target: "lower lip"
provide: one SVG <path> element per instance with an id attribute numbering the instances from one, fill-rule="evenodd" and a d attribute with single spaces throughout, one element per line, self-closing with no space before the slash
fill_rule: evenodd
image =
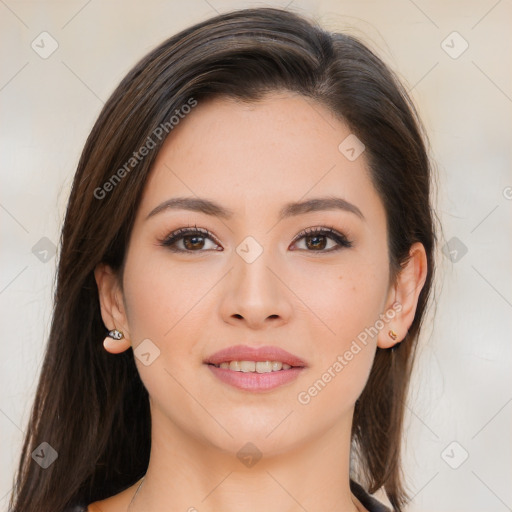
<path id="1" fill-rule="evenodd" d="M 297 378 L 304 368 L 302 367 L 294 367 L 287 370 L 281 370 L 273 372 L 260 373 L 254 372 L 246 372 L 234 371 L 229 369 L 221 368 L 209 364 L 207 365 L 214 375 L 222 381 L 236 388 L 254 392 L 271 390 L 292 381 Z"/>

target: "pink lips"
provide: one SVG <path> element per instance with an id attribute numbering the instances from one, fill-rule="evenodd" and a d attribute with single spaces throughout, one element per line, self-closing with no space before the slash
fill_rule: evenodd
<path id="1" fill-rule="evenodd" d="M 267 346 L 255 348 L 241 345 L 237 345 L 220 351 L 207 358 L 204 362 L 216 377 L 225 383 L 239 389 L 255 392 L 268 391 L 296 379 L 306 366 L 305 362 L 296 356 L 278 347 Z M 266 373 L 240 372 L 214 366 L 224 362 L 229 362 L 232 361 L 279 361 L 293 367 L 289 369 Z"/>
<path id="2" fill-rule="evenodd" d="M 213 364 L 217 365 L 223 362 L 238 361 L 279 361 L 290 365 L 291 366 L 302 367 L 306 366 L 305 362 L 296 356 L 278 347 L 266 346 L 255 348 L 243 345 L 236 345 L 217 352 L 207 358 L 204 362 L 208 364 Z"/>

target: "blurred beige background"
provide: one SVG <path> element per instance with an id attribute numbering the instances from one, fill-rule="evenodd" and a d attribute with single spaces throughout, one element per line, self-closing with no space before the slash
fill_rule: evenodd
<path id="1" fill-rule="evenodd" d="M 512 83 L 510 62 L 512 6 L 510 0 L 451 1 L 393 0 L 385 2 L 347 0 L 256 2 L 214 0 L 122 2 L 113 0 L 41 1 L 0 0 L 0 163 L 2 186 L 0 193 L 1 258 L 0 296 L 1 324 L 0 425 L 2 453 L 0 472 L 0 510 L 5 510 L 35 387 L 51 316 L 55 264 L 54 249 L 58 242 L 70 185 L 84 142 L 105 100 L 136 61 L 163 40 L 179 30 L 215 14 L 242 7 L 270 5 L 310 14 L 330 30 L 345 30 L 365 40 L 401 76 L 417 104 L 429 136 L 439 176 L 438 213 L 445 229 L 439 252 L 438 308 L 435 323 L 427 318 L 408 406 L 405 470 L 413 497 L 410 512 L 464 512 L 512 510 L 512 448 L 511 435 L 512 412 L 511 331 L 512 326 L 511 245 L 512 178 L 511 167 Z"/>

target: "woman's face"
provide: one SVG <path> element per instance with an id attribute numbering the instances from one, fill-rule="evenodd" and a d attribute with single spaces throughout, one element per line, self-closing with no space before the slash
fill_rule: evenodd
<path id="1" fill-rule="evenodd" d="M 248 104 L 225 98 L 201 102 L 176 126 L 160 152 L 145 189 L 131 235 L 123 276 L 126 335 L 131 341 L 140 375 L 150 395 L 154 432 L 181 434 L 235 454 L 246 442 L 252 442 L 264 455 L 277 454 L 319 437 L 330 429 L 349 429 L 355 402 L 365 386 L 376 349 L 375 327 L 394 303 L 389 273 L 385 210 L 369 178 L 365 153 L 348 128 L 320 104 L 292 94 L 271 94 L 262 101 Z M 254 354 L 263 373 L 241 372 L 227 368 L 214 368 L 206 362 L 218 351 L 241 345 L 252 348 L 271 347 L 284 350 L 302 361 L 304 367 L 269 373 L 265 359 L 287 359 L 277 352 Z M 201 233 L 181 233 L 170 247 L 162 242 L 177 230 L 197 226 Z M 160 205 L 177 197 L 192 200 L 152 213 Z M 250 354 L 230 353 L 215 360 L 250 360 Z M 351 203 L 346 209 L 322 203 L 326 198 Z M 198 199 L 215 204 L 200 210 Z M 307 233 L 332 229 L 334 233 Z M 352 244 L 343 246 L 343 236 Z"/>

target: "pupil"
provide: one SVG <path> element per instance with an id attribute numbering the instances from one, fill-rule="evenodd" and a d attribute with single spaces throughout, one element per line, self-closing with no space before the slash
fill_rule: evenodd
<path id="1" fill-rule="evenodd" d="M 308 242 L 312 240 L 316 240 L 318 242 L 318 239 L 322 239 L 323 243 L 320 243 L 320 247 L 322 250 L 325 246 L 325 237 L 322 235 L 314 235 L 316 236 L 312 236 L 306 237 L 307 245 L 309 246 Z M 318 243 L 314 243 L 313 244 L 313 248 L 319 248 Z"/>
<path id="2" fill-rule="evenodd" d="M 187 246 L 187 242 L 192 241 L 192 249 L 193 248 L 200 248 L 202 240 L 203 242 L 203 237 L 201 236 L 189 235 L 191 236 L 184 237 L 184 242 L 185 246 L 189 249 L 191 248 Z"/>

